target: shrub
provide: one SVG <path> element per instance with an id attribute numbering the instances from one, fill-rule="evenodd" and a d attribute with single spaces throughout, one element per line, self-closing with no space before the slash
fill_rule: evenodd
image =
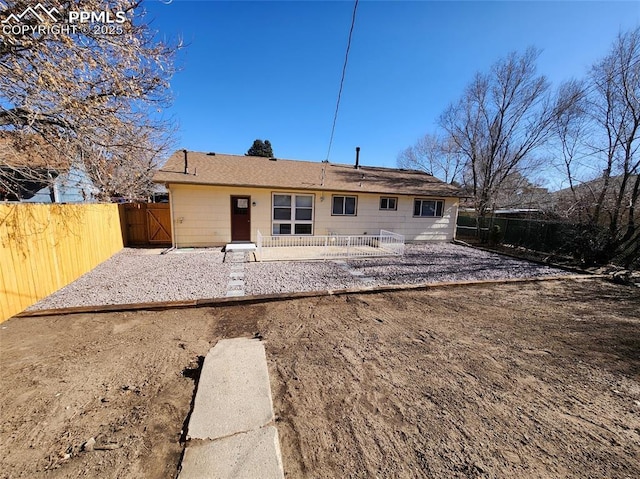
<path id="1" fill-rule="evenodd" d="M 489 244 L 492 245 L 496 245 L 501 243 L 503 238 L 503 235 L 502 230 L 500 226 L 496 224 L 495 224 L 490 228 L 489 233 Z"/>

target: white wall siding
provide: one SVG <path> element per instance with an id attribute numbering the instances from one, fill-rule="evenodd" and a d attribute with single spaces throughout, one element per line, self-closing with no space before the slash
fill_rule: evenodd
<path id="1" fill-rule="evenodd" d="M 445 200 L 442 218 L 413 217 L 413 207 L 415 196 L 398 196 L 397 210 L 379 210 L 380 196 L 389 197 L 394 195 L 363 194 L 332 192 L 203 186 L 199 185 L 170 185 L 174 240 L 178 247 L 221 246 L 231 241 L 231 217 L 230 197 L 234 195 L 249 196 L 256 206 L 251 206 L 251 238 L 255 243 L 258 229 L 265 235 L 272 235 L 272 193 L 314 194 L 314 235 L 337 234 L 378 234 L 381 228 L 405 235 L 406 241 L 450 241 L 454 239 L 458 209 L 458 198 L 449 198 L 423 196 L 419 198 L 440 199 Z M 358 197 L 357 216 L 331 216 L 333 195 Z"/>
<path id="2" fill-rule="evenodd" d="M 255 201 L 256 206 L 251 206 L 251 240 L 255 241 L 258 230 L 270 232 L 271 224 L 271 196 L 268 190 L 228 187 L 215 187 L 195 185 L 170 185 L 171 203 L 173 210 L 173 231 L 175 246 L 180 247 L 191 247 L 220 246 L 231 242 L 231 195 L 251 196 L 250 204 Z"/>
<path id="3" fill-rule="evenodd" d="M 450 241 L 454 239 L 458 208 L 458 202 L 456 198 L 402 196 L 398 195 L 397 210 L 379 210 L 380 197 L 389 197 L 390 195 L 357 194 L 358 199 L 356 216 L 331 216 L 332 195 L 354 195 L 334 192 L 325 193 L 319 195 L 321 201 L 324 195 L 324 201 L 317 202 L 320 206 L 316 212 L 316 234 L 322 235 L 334 233 L 339 234 L 378 234 L 382 228 L 405 236 L 406 241 Z M 415 198 L 441 199 L 445 201 L 442 218 L 413 217 L 413 207 Z"/>

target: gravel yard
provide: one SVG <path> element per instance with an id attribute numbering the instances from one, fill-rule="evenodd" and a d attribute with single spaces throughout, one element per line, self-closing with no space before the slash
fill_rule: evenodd
<path id="1" fill-rule="evenodd" d="M 436 243 L 432 244 L 407 245 L 403 257 L 386 257 L 347 261 L 349 267 L 362 273 L 364 277 L 372 278 L 374 285 L 431 283 L 459 281 L 505 279 L 562 275 L 568 272 L 559 269 L 463 246 L 447 243 Z"/>
<path id="2" fill-rule="evenodd" d="M 406 245 L 405 256 L 352 260 L 345 262 L 327 261 L 246 263 L 244 269 L 245 295 L 252 295 L 400 284 L 433 283 L 466 280 L 522 278 L 569 274 L 562 270 L 448 243 Z M 224 262 L 224 254 L 217 249 L 183 250 L 160 255 L 160 250 L 132 249 L 126 248 L 74 282 L 32 306 L 29 310 L 82 306 L 188 300 L 221 297 L 226 295 L 232 265 Z"/>
<path id="3" fill-rule="evenodd" d="M 27 309 L 31 310 L 86 306 L 135 303 L 139 302 L 174 301 L 224 296 L 231 265 L 223 263 L 224 254 L 217 250 L 206 250 L 160 255 L 161 249 L 138 249 L 126 248 L 75 281 Z"/>
<path id="4" fill-rule="evenodd" d="M 341 289 L 358 287 L 362 285 L 361 281 L 351 275 L 332 261 L 324 262 L 320 261 L 312 262 L 308 261 L 275 262 L 253 263 L 247 264 L 245 268 L 245 294 L 252 295 L 307 291 L 315 291 L 331 289 Z"/>

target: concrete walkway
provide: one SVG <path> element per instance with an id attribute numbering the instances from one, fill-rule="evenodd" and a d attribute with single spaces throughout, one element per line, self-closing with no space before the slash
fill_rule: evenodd
<path id="1" fill-rule="evenodd" d="M 277 430 L 273 425 L 274 416 L 264 344 L 258 340 L 239 338 L 219 341 L 209 352 L 205 358 L 187 431 L 187 444 L 178 479 L 195 479 L 224 478 L 232 479 L 249 478 L 280 479 L 284 477 Z"/>
<path id="2" fill-rule="evenodd" d="M 231 269 L 230 276 L 227 288 L 226 297 L 239 297 L 245 295 L 245 269 L 244 265 L 248 260 L 248 256 L 252 254 L 256 251 L 256 246 L 252 243 L 230 243 L 225 246 L 224 262 L 231 262 Z"/>
<path id="3" fill-rule="evenodd" d="M 235 252 L 225 253 L 225 262 L 231 262 L 231 268 L 229 280 L 227 287 L 227 291 L 226 296 L 229 297 L 245 296 L 245 269 L 246 257 L 245 252 L 241 251 Z"/>

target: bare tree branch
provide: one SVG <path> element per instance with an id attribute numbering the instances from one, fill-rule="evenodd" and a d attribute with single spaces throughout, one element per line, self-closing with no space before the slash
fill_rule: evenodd
<path id="1" fill-rule="evenodd" d="M 397 162 L 398 166 L 402 168 L 418 170 L 423 171 L 436 177 L 447 183 L 461 184 L 462 180 L 462 175 L 464 167 L 464 157 L 457 150 L 450 139 L 441 137 L 435 134 L 427 134 L 421 138 L 412 146 L 404 150 L 398 155 Z"/>
<path id="2" fill-rule="evenodd" d="M 35 135 L 54 147 L 72 163 L 81 162 L 100 192 L 100 200 L 116 196 L 132 199 L 147 196 L 151 183 L 141 178 L 147 178 L 170 142 L 174 126 L 160 115 L 171 102 L 169 82 L 174 72 L 174 56 L 180 45 L 168 45 L 157 40 L 149 28 L 141 2 L 133 0 L 53 0 L 46 2 L 49 8 L 55 7 L 59 12 L 94 11 L 124 12 L 127 20 L 117 25 L 118 34 L 104 34 L 98 29 L 66 34 L 50 32 L 19 35 L 0 32 L 0 129 L 16 140 Z M 21 13 L 32 2 L 7 1 L 4 16 Z M 0 156 L 0 168 L 11 168 L 10 159 Z M 25 15 L 23 22 L 36 25 L 40 22 Z M 28 154 L 22 166 L 29 167 Z"/>
<path id="3" fill-rule="evenodd" d="M 555 132 L 562 149 L 562 156 L 571 191 L 572 208 L 565 208 L 569 219 L 586 225 L 593 231 L 601 231 L 602 240 L 598 245 L 603 255 L 610 259 L 618 255 L 625 256 L 624 262 L 638 262 L 623 252 L 637 251 L 637 246 L 628 245 L 630 241 L 638 236 L 638 212 L 637 205 L 640 193 L 640 156 L 637 151 L 640 146 L 640 28 L 620 34 L 605 57 L 595 63 L 583 85 L 571 84 L 564 86 L 559 95 L 559 102 L 575 99 L 573 106 L 555 118 Z M 566 198 L 561 198 L 559 203 L 566 202 Z"/>
<path id="4" fill-rule="evenodd" d="M 519 175 L 525 175 L 539 165 L 534 152 L 548 140 L 553 124 L 553 107 L 549 93 L 549 84 L 545 77 L 536 74 L 536 61 L 539 54 L 537 50 L 530 48 L 523 54 L 512 53 L 492 66 L 488 74 L 478 73 L 459 101 L 453 104 L 441 115 L 440 124 L 447 133 L 457 152 L 465 157 L 466 171 L 465 177 L 473 194 L 476 209 L 481 217 L 495 207 L 497 197 L 502 188 Z"/>

